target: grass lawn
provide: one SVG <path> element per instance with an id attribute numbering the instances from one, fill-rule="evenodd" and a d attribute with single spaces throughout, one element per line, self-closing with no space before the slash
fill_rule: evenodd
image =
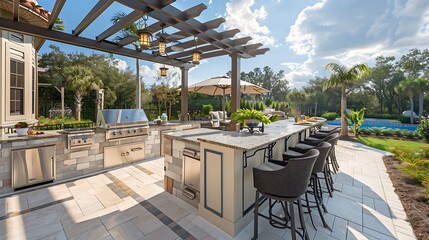
<path id="1" fill-rule="evenodd" d="M 429 143 L 423 143 L 415 141 L 409 140 L 384 139 L 371 137 L 364 137 L 360 136 L 362 137 L 358 137 L 358 141 L 368 146 L 382 150 L 386 151 L 390 151 L 391 148 L 396 147 L 400 147 L 406 149 L 414 150 L 416 151 L 420 150 L 425 147 L 429 147 Z"/>

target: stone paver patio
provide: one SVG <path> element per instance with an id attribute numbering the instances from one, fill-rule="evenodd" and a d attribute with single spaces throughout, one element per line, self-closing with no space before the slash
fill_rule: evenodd
<path id="1" fill-rule="evenodd" d="M 232 239 L 227 234 L 205 220 L 197 216 L 196 209 L 179 199 L 163 191 L 164 182 L 163 157 L 141 162 L 105 173 L 66 183 L 26 192 L 0 199 L 0 239 L 179 239 Z M 312 226 L 306 213 L 306 222 L 311 239 L 415 239 L 410 225 L 406 220 L 406 215 L 393 187 L 381 158 L 385 153 L 356 143 L 340 141 L 337 147 L 337 157 L 342 171 L 335 175 L 335 190 L 333 198 L 324 195 L 324 200 L 329 212 L 325 214 L 325 218 L 333 229 L 332 232 L 324 228 L 316 212 L 312 213 L 317 231 Z M 290 239 L 290 231 L 271 227 L 266 219 L 260 218 L 259 239 Z M 253 223 L 251 223 L 234 239 L 251 239 L 253 232 Z"/>

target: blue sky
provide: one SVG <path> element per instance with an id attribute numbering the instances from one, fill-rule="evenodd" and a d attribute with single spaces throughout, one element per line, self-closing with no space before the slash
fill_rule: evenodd
<path id="1" fill-rule="evenodd" d="M 197 19 L 203 22 L 222 16 L 227 20 L 216 30 L 221 31 L 237 27 L 242 31 L 235 37 L 252 36 L 254 42 L 260 42 L 271 49 L 265 55 L 250 59 L 242 59 L 241 64 L 242 71 L 250 71 L 257 67 L 271 66 L 275 71 L 284 70 L 291 87 L 300 88 L 316 76 L 325 76 L 324 66 L 329 62 L 338 62 L 348 65 L 367 62 L 372 67 L 376 56 L 387 55 L 400 56 L 412 48 L 429 48 L 429 0 L 266 0 L 206 0 L 202 1 L 186 0 L 177 0 L 172 5 L 179 9 L 184 10 L 201 2 L 209 6 Z M 225 56 L 203 60 L 200 65 L 190 71 L 188 83 L 192 84 L 230 71 L 230 58 Z M 65 22 L 66 32 L 70 33 L 95 4 L 97 0 L 68 0 L 60 16 Z M 118 3 L 114 3 L 93 23 L 80 35 L 92 39 L 111 25 L 110 19 L 113 14 L 119 11 L 130 12 L 130 9 Z M 141 61 L 141 68 L 146 85 L 153 83 L 158 66 L 146 61 Z M 90 54 L 92 50 L 47 41 L 39 53 L 47 52 L 50 44 L 59 45 L 65 52 L 81 51 Z M 114 55 L 121 63 L 121 67 L 129 67 L 135 70 L 135 59 Z M 39 4 L 48 9 L 52 9 L 54 0 L 38 0 Z"/>

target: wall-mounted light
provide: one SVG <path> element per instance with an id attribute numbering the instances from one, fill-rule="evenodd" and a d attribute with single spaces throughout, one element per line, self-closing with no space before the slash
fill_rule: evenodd
<path id="1" fill-rule="evenodd" d="M 164 65 L 164 67 L 160 67 L 161 75 L 163 77 L 167 76 L 167 72 L 168 68 L 167 69 Z"/>

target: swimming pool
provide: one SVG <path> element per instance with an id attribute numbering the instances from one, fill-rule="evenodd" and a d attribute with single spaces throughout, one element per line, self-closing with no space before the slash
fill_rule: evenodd
<path id="1" fill-rule="evenodd" d="M 416 124 L 404 124 L 396 120 L 380 119 L 376 119 L 366 118 L 361 128 L 370 128 L 374 127 L 381 128 L 388 128 L 406 130 L 416 131 L 418 125 Z M 336 119 L 336 120 L 327 121 L 327 124 L 331 125 L 335 125 L 337 126 L 341 125 L 341 123 L 340 119 Z"/>

